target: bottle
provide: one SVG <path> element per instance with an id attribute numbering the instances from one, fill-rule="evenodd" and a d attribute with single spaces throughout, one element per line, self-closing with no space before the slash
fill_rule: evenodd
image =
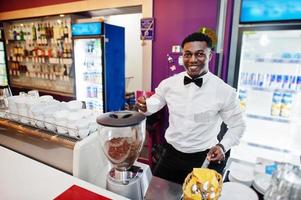
<path id="1" fill-rule="evenodd" d="M 17 38 L 17 33 L 16 26 L 13 26 L 13 40 L 15 40 L 16 42 Z"/>
<path id="2" fill-rule="evenodd" d="M 296 91 L 301 92 L 301 76 L 299 76 L 297 77 L 296 86 Z"/>
<path id="3" fill-rule="evenodd" d="M 281 107 L 282 94 L 280 92 L 276 91 L 273 94 L 271 109 L 271 115 L 274 116 L 278 116 L 280 115 Z"/>
<path id="4" fill-rule="evenodd" d="M 59 39 L 63 39 L 64 37 L 64 29 L 63 22 L 59 23 L 60 26 L 59 27 Z"/>
<path id="5" fill-rule="evenodd" d="M 26 27 L 26 36 L 25 40 L 28 40 L 30 44 L 32 41 L 32 37 L 30 28 L 30 24 L 29 23 Z"/>
<path id="6" fill-rule="evenodd" d="M 287 75 L 283 75 L 283 79 L 282 86 L 281 88 L 285 90 L 288 90 L 289 88 L 289 76 Z"/>
<path id="7" fill-rule="evenodd" d="M 275 89 L 277 84 L 276 83 L 276 76 L 277 75 L 273 74 L 270 76 L 269 87 L 271 89 Z"/>
<path id="8" fill-rule="evenodd" d="M 283 76 L 281 75 L 277 75 L 276 80 L 276 89 L 281 89 L 281 88 L 283 81 Z"/>
<path id="9" fill-rule="evenodd" d="M 16 38 L 17 36 L 16 40 L 20 40 L 20 28 L 21 27 L 17 26 L 16 27 L 17 31 L 16 29 L 17 33 L 17 35 Z"/>
<path id="10" fill-rule="evenodd" d="M 286 92 L 285 94 L 284 92 L 282 98 L 281 103 L 281 107 L 280 116 L 285 117 L 289 117 L 290 115 L 290 113 L 292 105 L 292 100 L 293 98 L 292 93 Z"/>
<path id="11" fill-rule="evenodd" d="M 32 26 L 32 40 L 36 41 L 37 39 L 37 35 L 36 30 L 37 32 L 36 27 L 34 23 Z"/>
<path id="12" fill-rule="evenodd" d="M 53 39 L 54 37 L 54 30 L 53 23 L 51 23 L 50 30 L 49 35 L 50 33 L 50 38 Z"/>
<path id="13" fill-rule="evenodd" d="M 14 28 L 10 25 L 8 29 L 8 38 L 9 40 L 13 40 L 14 38 L 13 29 Z"/>
<path id="14" fill-rule="evenodd" d="M 67 24 L 66 20 L 64 23 L 65 27 L 64 25 L 64 32 L 63 30 L 64 36 L 64 38 L 68 38 L 69 36 L 69 29 L 67 25 Z"/>
<path id="15" fill-rule="evenodd" d="M 289 87 L 288 85 L 289 89 L 290 90 L 294 90 L 292 91 L 296 90 L 296 76 L 290 75 L 289 78 Z"/>
<path id="16" fill-rule="evenodd" d="M 22 26 L 21 26 L 20 30 L 21 28 L 20 33 L 20 40 L 23 41 L 24 41 L 24 34 Z"/>

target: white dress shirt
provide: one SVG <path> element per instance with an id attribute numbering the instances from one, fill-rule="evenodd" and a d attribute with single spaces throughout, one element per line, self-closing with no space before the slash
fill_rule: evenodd
<path id="1" fill-rule="evenodd" d="M 182 72 L 166 79 L 161 82 L 155 90 L 155 94 L 146 100 L 146 103 L 148 111 L 144 114 L 149 115 L 158 111 L 167 104 L 169 112 L 169 126 L 166 131 L 165 136 L 168 143 L 178 150 L 185 153 L 191 153 L 203 151 L 210 148 L 218 143 L 217 136 L 220 130 L 222 120 L 227 124 L 228 130 L 220 143 L 224 146 L 226 152 L 234 145 L 238 144 L 241 137 L 245 129 L 245 124 L 242 112 L 239 107 L 239 103 L 236 97 L 236 91 L 222 80 L 210 72 L 202 76 L 204 84 L 200 87 L 193 83 L 184 85 L 184 75 L 188 76 L 186 72 Z"/>

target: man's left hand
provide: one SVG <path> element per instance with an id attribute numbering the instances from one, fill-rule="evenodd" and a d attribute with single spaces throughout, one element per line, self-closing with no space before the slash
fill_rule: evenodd
<path id="1" fill-rule="evenodd" d="M 220 146 L 216 145 L 217 146 L 212 147 L 207 154 L 207 159 L 211 162 L 217 162 L 219 163 L 225 159 L 225 153 L 224 153 L 222 148 Z"/>

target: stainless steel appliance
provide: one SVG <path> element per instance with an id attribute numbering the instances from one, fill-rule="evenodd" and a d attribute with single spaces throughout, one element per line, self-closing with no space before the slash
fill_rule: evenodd
<path id="1" fill-rule="evenodd" d="M 143 199 L 142 182 L 143 169 L 133 165 L 140 153 L 145 137 L 145 126 L 146 118 L 142 113 L 131 111 L 119 111 L 117 112 L 112 112 L 106 113 L 98 117 L 97 121 L 100 125 L 99 132 L 99 136 L 104 153 L 113 166 L 107 176 L 107 189 L 111 191 L 127 197 L 131 199 Z"/>

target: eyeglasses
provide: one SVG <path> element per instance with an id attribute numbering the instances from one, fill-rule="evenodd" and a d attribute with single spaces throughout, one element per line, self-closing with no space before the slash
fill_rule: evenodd
<path id="1" fill-rule="evenodd" d="M 205 50 L 199 50 L 195 52 L 194 53 L 189 51 L 185 51 L 183 54 L 183 58 L 186 59 L 190 59 L 194 54 L 195 58 L 200 59 L 206 59 L 208 55 L 208 58 L 211 51 L 207 49 Z"/>

